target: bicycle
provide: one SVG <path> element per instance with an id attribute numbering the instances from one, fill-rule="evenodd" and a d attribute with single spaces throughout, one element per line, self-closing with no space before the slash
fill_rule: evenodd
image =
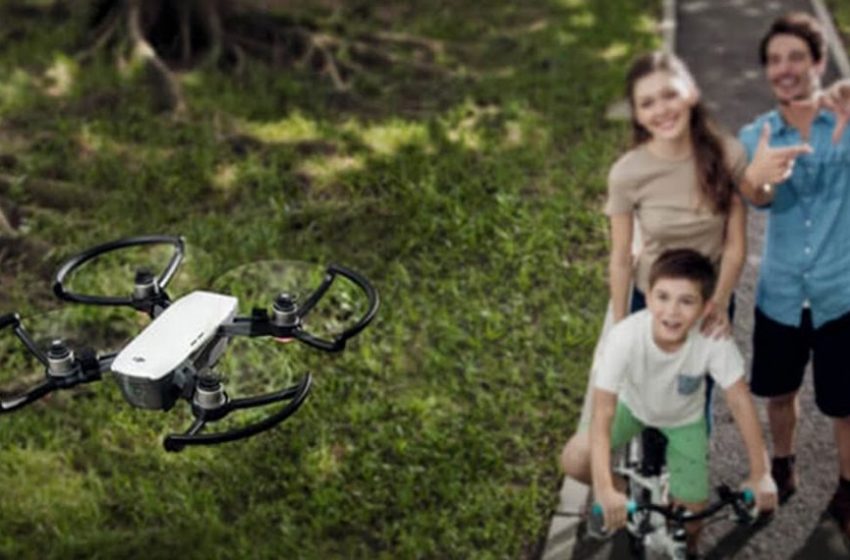
<path id="1" fill-rule="evenodd" d="M 630 552 L 635 559 L 643 560 L 651 553 L 661 554 L 674 560 L 683 560 L 687 558 L 686 533 L 685 527 L 687 523 L 710 518 L 727 507 L 732 508 L 731 519 L 740 524 L 752 524 L 757 518 L 754 495 L 749 489 L 737 493 L 724 484 L 715 488 L 719 498 L 698 513 L 690 513 L 682 507 L 674 507 L 670 504 L 668 492 L 669 476 L 665 468 L 665 459 L 666 438 L 656 429 L 646 428 L 640 437 L 632 438 L 613 470 L 626 481 L 628 520 L 626 526 Z M 602 510 L 600 504 L 593 504 L 588 519 L 588 535 L 607 536 L 603 528 Z"/>

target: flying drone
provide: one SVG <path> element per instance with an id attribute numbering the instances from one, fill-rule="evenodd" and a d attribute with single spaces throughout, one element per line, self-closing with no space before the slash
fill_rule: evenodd
<path id="1" fill-rule="evenodd" d="M 46 350 L 42 350 L 25 328 L 19 314 L 0 315 L 0 332 L 11 329 L 28 351 L 43 365 L 45 378 L 37 385 L 12 398 L 0 399 L 0 414 L 17 411 L 54 391 L 100 380 L 110 370 L 127 402 L 141 409 L 169 411 L 180 398 L 189 402 L 194 420 L 184 434 L 168 434 L 163 442 L 166 450 L 175 452 L 192 445 L 212 445 L 247 438 L 275 427 L 297 411 L 310 392 L 312 377 L 308 372 L 297 384 L 272 392 L 237 399 L 229 395 L 216 366 L 233 337 L 269 337 L 283 341 L 295 340 L 324 352 L 339 352 L 345 348 L 347 340 L 359 333 L 373 320 L 379 306 L 378 294 L 368 280 L 353 270 L 332 263 L 325 269 L 321 282 L 301 302 L 295 294 L 284 292 L 276 294 L 268 309 L 254 308 L 249 316 L 238 316 L 238 297 L 207 291 L 194 291 L 173 301 L 165 290 L 185 256 L 183 237 L 155 235 L 122 239 L 93 247 L 71 258 L 60 267 L 53 285 L 54 294 L 63 301 L 100 306 L 126 306 L 146 314 L 153 320 L 121 350 L 101 354 L 90 346 L 75 346 L 60 338 L 52 340 Z M 80 267 L 103 255 L 127 248 L 169 244 L 173 251 L 164 270 L 158 276 L 146 269 L 136 270 L 132 293 L 122 296 L 88 295 L 69 291 L 67 280 Z M 369 304 L 362 316 L 349 327 L 336 334 L 320 336 L 307 330 L 303 323 L 339 276 L 348 279 L 366 298 Z M 288 400 L 282 408 L 252 423 L 226 431 L 201 434 L 208 423 L 218 421 L 236 411 L 272 405 Z"/>

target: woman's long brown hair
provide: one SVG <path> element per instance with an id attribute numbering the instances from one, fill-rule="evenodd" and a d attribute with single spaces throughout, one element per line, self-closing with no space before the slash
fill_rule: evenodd
<path id="1" fill-rule="evenodd" d="M 729 212 L 732 196 L 735 190 L 735 183 L 728 165 L 722 143 L 716 127 L 703 104 L 701 100 L 691 108 L 690 127 L 691 142 L 693 146 L 697 176 L 701 194 L 714 212 L 725 214 Z M 637 146 L 646 142 L 652 137 L 648 130 L 638 123 L 635 117 L 634 91 L 636 83 L 641 79 L 656 71 L 666 71 L 672 75 L 684 78 L 692 87 L 696 87 L 692 76 L 683 62 L 677 57 L 670 53 L 656 51 L 642 56 L 634 61 L 627 75 L 626 84 L 627 95 L 632 111 L 633 144 Z"/>

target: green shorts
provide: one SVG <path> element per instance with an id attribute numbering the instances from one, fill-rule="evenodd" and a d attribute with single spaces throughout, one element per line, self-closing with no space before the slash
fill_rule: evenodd
<path id="1" fill-rule="evenodd" d="M 669 475 L 670 492 L 677 501 L 688 503 L 697 503 L 707 501 L 709 497 L 708 462 L 708 437 L 704 415 L 696 422 L 679 427 L 669 428 L 657 428 L 667 437 L 666 462 Z M 622 446 L 647 427 L 637 419 L 625 405 L 618 401 L 614 420 L 612 426 L 611 440 L 612 450 Z"/>

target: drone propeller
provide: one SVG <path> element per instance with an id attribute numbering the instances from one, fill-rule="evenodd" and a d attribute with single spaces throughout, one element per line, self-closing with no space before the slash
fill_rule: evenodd
<path id="1" fill-rule="evenodd" d="M 216 293 L 227 293 L 244 303 L 256 305 L 271 302 L 270 310 L 255 306 L 250 316 L 238 317 L 219 326 L 217 336 L 248 351 L 257 352 L 258 346 L 238 340 L 242 336 L 252 338 L 268 336 L 278 340 L 298 340 L 312 347 L 333 353 L 342 350 L 348 340 L 368 325 L 375 316 L 379 303 L 377 292 L 365 278 L 352 270 L 333 264 L 324 269 L 298 261 L 265 261 L 239 267 L 221 277 L 213 286 Z M 192 400 L 192 411 L 196 420 L 184 434 L 172 434 L 166 437 L 165 448 L 170 451 L 178 451 L 188 445 L 209 445 L 245 438 L 269 429 L 292 415 L 303 403 L 311 387 L 312 377 L 308 372 L 299 382 L 284 389 L 244 398 L 230 400 L 220 379 L 210 371 L 205 375 L 198 375 Z M 205 434 L 200 433 L 207 423 L 217 421 L 234 411 L 267 406 L 285 400 L 290 401 L 284 407 L 254 423 L 221 432 Z M 268 367 L 273 362 L 269 357 L 255 355 L 241 367 L 250 367 L 250 362 Z M 222 357 L 223 367 L 232 366 L 232 359 Z M 276 372 L 283 368 L 278 364 Z"/>
<path id="2" fill-rule="evenodd" d="M 353 270 L 333 264 L 323 268 L 298 261 L 264 261 L 239 267 L 221 277 L 214 285 L 215 291 L 221 291 L 235 295 L 243 302 L 248 302 L 254 306 L 251 316 L 238 317 L 230 324 L 222 327 L 224 333 L 231 336 L 270 336 L 280 340 L 295 339 L 320 350 L 334 352 L 343 350 L 348 339 L 358 334 L 372 321 L 380 304 L 377 292 L 367 279 Z"/>
<path id="3" fill-rule="evenodd" d="M 95 246 L 71 258 L 63 264 L 57 274 L 53 287 L 55 295 L 65 301 L 105 306 L 128 306 L 155 317 L 170 304 L 171 300 L 165 290 L 183 260 L 184 250 L 184 241 L 182 237 L 159 235 L 126 238 Z M 163 259 L 152 259 L 150 254 L 169 245 L 172 249 L 170 257 L 160 274 L 156 275 L 147 267 L 136 267 L 133 283 L 122 296 L 100 294 L 97 279 L 108 279 L 110 291 L 115 291 L 115 285 L 121 285 L 120 279 L 115 278 L 115 269 L 122 273 L 118 254 L 126 260 L 136 256 L 133 260 L 138 266 L 141 256 L 150 261 Z M 71 284 L 77 285 L 88 293 L 71 292 Z M 86 275 L 80 271 L 87 264 L 85 269 L 95 274 Z"/>
<path id="4" fill-rule="evenodd" d="M 34 337 L 25 328 L 19 314 L 8 314 L 0 317 L 0 333 L 11 331 L 30 357 L 30 362 L 34 358 L 41 370 L 41 375 L 27 376 L 27 388 L 14 390 L 12 396 L 0 395 L 0 414 L 14 411 L 32 403 L 57 389 L 68 389 L 75 386 L 100 380 L 103 372 L 108 370 L 113 354 L 98 355 L 90 346 L 83 346 L 74 341 L 58 337 Z M 8 355 L 13 353 L 8 336 L 0 345 Z M 55 320 L 57 316 L 56 312 L 45 314 Z M 59 328 L 59 321 L 55 321 L 54 326 Z M 27 362 L 24 357 L 20 362 Z"/>
<path id="5" fill-rule="evenodd" d="M 229 399 L 224 391 L 220 380 L 212 378 L 199 380 L 192 402 L 192 410 L 195 420 L 188 430 L 183 434 L 170 434 L 165 438 L 164 446 L 167 451 L 179 451 L 189 445 L 213 445 L 243 439 L 270 429 L 282 422 L 296 412 L 305 400 L 312 384 L 312 377 L 308 372 L 298 384 L 275 392 L 259 396 L 236 399 Z M 262 407 L 280 402 L 288 399 L 288 404 L 275 413 L 265 417 L 261 420 L 245 426 L 218 433 L 199 434 L 208 422 L 220 420 L 234 411 Z"/>

